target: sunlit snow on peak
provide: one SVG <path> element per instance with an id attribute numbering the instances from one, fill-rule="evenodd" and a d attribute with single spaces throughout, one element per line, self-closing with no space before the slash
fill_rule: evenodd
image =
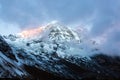
<path id="1" fill-rule="evenodd" d="M 34 37 L 35 36 L 40 34 L 44 29 L 44 27 L 37 27 L 39 28 L 34 28 L 26 30 L 24 30 L 20 33 L 17 34 L 24 38 Z"/>
<path id="2" fill-rule="evenodd" d="M 17 34 L 19 35 L 23 38 L 28 38 L 36 36 L 41 34 L 41 31 L 42 33 L 45 29 L 49 28 L 50 25 L 54 25 L 58 23 L 58 21 L 54 20 L 56 21 L 53 21 L 49 23 L 46 25 L 35 28 L 27 29 L 24 30 Z"/>

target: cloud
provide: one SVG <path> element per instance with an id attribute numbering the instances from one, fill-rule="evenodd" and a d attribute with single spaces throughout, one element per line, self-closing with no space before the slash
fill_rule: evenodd
<path id="1" fill-rule="evenodd" d="M 120 28 L 119 27 L 120 25 L 113 25 L 113 27 L 111 27 L 108 33 L 106 31 L 105 35 L 106 33 L 106 40 L 107 38 L 106 42 L 102 45 L 103 50 L 107 52 L 106 53 L 113 55 L 117 55 L 115 54 L 120 55 L 120 46 L 119 48 L 120 44 Z"/>
<path id="2" fill-rule="evenodd" d="M 0 18 L 4 20 L 5 21 L 14 22 L 18 23 L 22 27 L 27 27 L 33 25 L 33 26 L 36 25 L 40 24 L 44 22 L 55 20 L 61 21 L 67 24 L 71 24 L 77 21 L 82 20 L 84 21 L 87 17 L 91 16 L 96 8 L 95 9 L 95 4 L 93 0 L 89 1 L 89 0 L 84 1 L 82 0 L 54 0 L 50 1 L 46 0 L 19 0 L 21 1 L 16 0 L 8 1 L 10 0 L 4 1 L 5 0 L 0 0 L 0 1 L 2 5 L 2 10 L 0 16 Z"/>
<path id="3" fill-rule="evenodd" d="M 1 10 L 2 6 L 0 3 L 0 8 Z"/>
<path id="4" fill-rule="evenodd" d="M 106 32 L 106 30 L 114 26 L 111 26 L 120 20 L 120 16 L 119 12 L 120 14 L 119 8 L 120 10 L 120 1 L 118 0 L 111 0 L 108 2 L 107 0 L 105 1 L 101 2 L 103 1 L 99 1 L 95 4 L 99 5 L 96 7 L 98 8 L 97 11 L 97 15 L 93 22 L 93 27 L 91 33 L 92 31 L 93 35 L 97 36 L 102 34 L 102 33 Z"/>
<path id="5" fill-rule="evenodd" d="M 13 23 L 8 23 L 1 20 L 0 21 L 0 35 L 6 35 L 18 33 L 20 30 L 19 26 L 17 24 Z"/>

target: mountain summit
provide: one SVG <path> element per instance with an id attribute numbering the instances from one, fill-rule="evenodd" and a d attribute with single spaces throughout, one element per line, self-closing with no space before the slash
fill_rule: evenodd
<path id="1" fill-rule="evenodd" d="M 76 32 L 70 28 L 62 25 L 63 24 L 57 23 L 50 23 L 52 24 L 47 24 L 49 25 L 45 26 L 45 33 L 47 33 L 47 37 L 48 36 L 50 40 L 57 41 L 69 41 L 74 40 L 80 42 L 80 38 Z M 80 34 L 79 33 L 79 35 L 80 35 Z"/>
<path id="2" fill-rule="evenodd" d="M 81 34 L 78 34 L 72 29 L 68 27 L 64 26 L 61 24 L 57 22 L 50 22 L 52 23 L 48 23 L 47 25 L 33 29 L 29 29 L 22 32 L 20 34 L 21 37 L 26 37 L 27 39 L 27 37 L 31 38 L 35 37 L 39 38 L 37 37 L 46 38 L 53 41 L 62 41 L 60 42 L 64 41 L 62 42 L 67 41 L 71 41 L 72 40 L 80 42 L 80 38 L 79 35 Z"/>

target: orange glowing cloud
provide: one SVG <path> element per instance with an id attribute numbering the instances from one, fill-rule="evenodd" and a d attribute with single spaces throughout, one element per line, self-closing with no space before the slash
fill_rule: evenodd
<path id="1" fill-rule="evenodd" d="M 40 34 L 44 29 L 44 27 L 37 27 L 39 28 L 25 30 L 18 34 L 22 37 L 25 38 L 33 37 Z"/>

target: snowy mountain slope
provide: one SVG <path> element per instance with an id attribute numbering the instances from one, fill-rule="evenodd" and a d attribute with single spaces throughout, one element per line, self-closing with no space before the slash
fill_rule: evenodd
<path id="1" fill-rule="evenodd" d="M 55 24 L 50 24 L 46 26 L 47 31 L 45 32 L 48 32 L 49 39 L 56 41 L 68 41 L 75 40 L 79 42 L 80 42 L 80 38 L 76 32 L 69 28 L 58 23 L 53 23 Z"/>
<path id="2" fill-rule="evenodd" d="M 64 80 L 68 79 L 79 80 L 89 80 L 93 79 L 100 80 L 115 80 L 120 79 L 120 72 L 119 68 L 120 64 L 120 58 L 118 57 L 112 58 L 112 57 L 100 54 L 92 56 L 89 56 L 85 54 L 94 53 L 98 53 L 99 51 L 93 48 L 89 48 L 85 46 L 83 46 L 84 44 L 79 40 L 81 40 L 78 34 L 73 30 L 63 26 L 59 24 L 49 24 L 43 32 L 43 33 L 33 38 L 23 38 L 19 36 L 15 35 L 4 36 L 0 36 L 0 77 L 5 78 L 18 78 L 22 79 L 23 78 L 27 78 L 45 80 Z"/>

